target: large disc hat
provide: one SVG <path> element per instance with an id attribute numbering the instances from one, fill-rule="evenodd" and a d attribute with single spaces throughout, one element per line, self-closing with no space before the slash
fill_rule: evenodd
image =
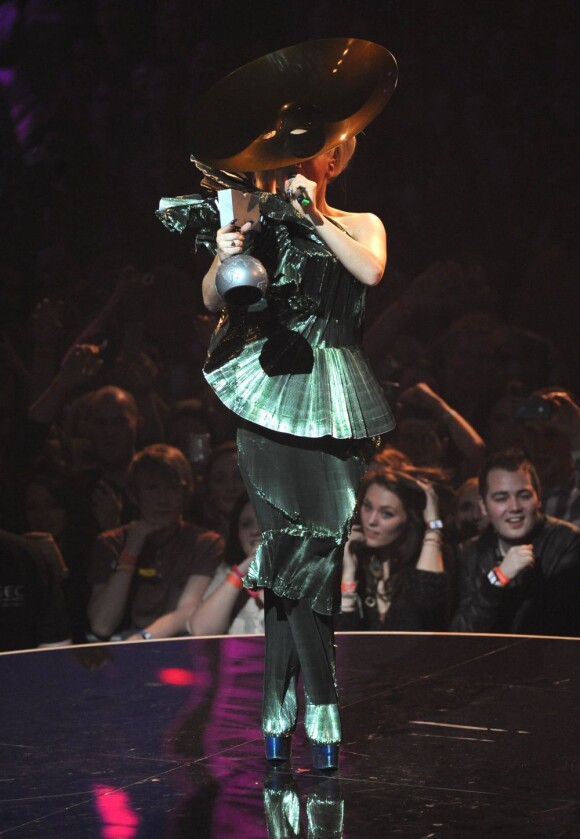
<path id="1" fill-rule="evenodd" d="M 335 147 L 363 130 L 385 107 L 397 83 L 397 65 L 394 56 L 386 49 L 371 41 L 349 38 L 332 38 L 302 43 L 273 52 L 242 66 L 217 83 L 199 100 L 194 109 L 194 120 L 190 130 L 193 158 L 217 169 L 233 172 L 256 171 L 285 167 L 316 156 Z"/>

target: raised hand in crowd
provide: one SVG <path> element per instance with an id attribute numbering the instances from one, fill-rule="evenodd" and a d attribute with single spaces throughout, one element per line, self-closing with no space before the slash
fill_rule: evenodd
<path id="1" fill-rule="evenodd" d="M 411 417 L 414 409 L 429 413 L 433 419 L 442 426 L 464 459 L 459 468 L 459 478 L 464 479 L 477 474 L 483 462 L 485 455 L 485 445 L 483 440 L 474 428 L 459 412 L 455 410 L 425 382 L 421 382 L 404 391 L 399 397 L 398 401 L 399 405 Z M 407 452 L 412 459 L 412 453 Z"/>
<path id="2" fill-rule="evenodd" d="M 102 353 L 102 348 L 96 345 L 88 344 L 78 344 L 64 359 L 56 375 L 52 380 L 47 388 L 30 406 L 28 412 L 28 418 L 34 422 L 50 424 L 56 420 L 64 404 L 75 391 L 88 387 L 101 369 L 103 364 Z"/>
<path id="3" fill-rule="evenodd" d="M 580 451 L 580 404 L 574 400 L 569 392 L 558 388 L 546 388 L 536 392 L 541 398 L 546 400 L 552 405 L 548 422 L 549 426 L 563 435 L 569 440 L 572 450 L 576 452 Z"/>

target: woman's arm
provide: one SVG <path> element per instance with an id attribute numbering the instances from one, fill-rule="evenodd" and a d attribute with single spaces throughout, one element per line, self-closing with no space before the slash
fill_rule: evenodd
<path id="1" fill-rule="evenodd" d="M 285 182 L 285 190 L 297 211 L 312 223 L 318 234 L 337 258 L 352 275 L 363 284 L 370 286 L 377 285 L 382 278 L 386 266 L 387 256 L 387 242 L 385 228 L 378 217 L 370 213 L 362 213 L 344 216 L 348 233 L 332 222 L 325 213 L 329 210 L 324 197 L 324 188 L 319 200 L 317 183 L 299 173 Z M 305 209 L 297 200 L 301 191 L 305 191 L 311 201 Z"/>
<path id="2" fill-rule="evenodd" d="M 217 271 L 221 264 L 217 253 L 210 267 L 204 277 L 202 283 L 202 296 L 205 307 L 211 312 L 217 312 L 221 310 L 223 306 L 223 301 L 216 289 L 215 284 Z"/>
<path id="3" fill-rule="evenodd" d="M 356 221 L 346 232 L 320 214 L 310 217 L 317 233 L 325 242 L 336 257 L 351 274 L 364 285 L 376 286 L 381 280 L 386 266 L 387 256 L 387 241 L 385 228 L 378 217 L 369 213 L 362 213 L 355 217 Z"/>
<path id="4" fill-rule="evenodd" d="M 450 438 L 463 456 L 465 467 L 462 471 L 462 477 L 467 478 L 478 474 L 485 457 L 485 445 L 483 440 L 470 423 L 447 403 L 424 382 L 420 382 L 402 393 L 399 397 L 399 403 L 404 404 L 415 405 L 428 410 L 445 425 Z"/>
<path id="5" fill-rule="evenodd" d="M 440 529 L 434 530 L 426 529 L 423 539 L 421 551 L 416 565 L 416 569 L 439 573 L 444 573 L 442 549 L 442 535 Z M 426 505 L 423 513 L 425 524 L 429 529 L 429 523 L 438 521 L 440 516 L 438 499 L 432 484 L 425 480 L 417 480 L 418 484 L 422 487 L 426 496 Z"/>
<path id="6" fill-rule="evenodd" d="M 189 619 L 188 627 L 193 636 L 225 634 L 230 626 L 234 609 L 240 597 L 248 597 L 242 590 L 242 585 L 239 573 L 243 576 L 246 572 L 253 558 L 249 556 L 237 567 L 239 574 L 231 569 L 223 581 L 215 590 L 196 610 Z"/>
<path id="7" fill-rule="evenodd" d="M 361 525 L 353 525 L 350 533 L 349 538 L 344 547 L 343 553 L 341 587 L 341 613 L 353 613 L 358 611 L 357 577 L 358 563 L 358 559 L 356 555 L 356 549 L 352 550 L 355 544 L 364 544 L 364 537 Z"/>
<path id="8" fill-rule="evenodd" d="M 80 344 L 69 352 L 63 361 L 58 372 L 45 391 L 29 406 L 28 417 L 32 422 L 50 424 L 57 419 L 63 406 L 72 395 L 77 387 L 86 386 L 101 368 L 103 363 L 99 346 L 88 344 Z"/>
<path id="9" fill-rule="evenodd" d="M 232 614 L 240 596 L 247 597 L 233 582 L 229 573 L 226 578 L 218 587 L 199 607 L 189 618 L 188 625 L 191 635 L 196 636 L 226 634 L 232 621 Z"/>
<path id="10" fill-rule="evenodd" d="M 245 234 L 251 230 L 253 222 L 246 222 L 241 228 L 237 229 L 233 222 L 217 230 L 216 238 L 217 250 L 216 255 L 202 282 L 202 295 L 204 304 L 209 311 L 218 313 L 223 307 L 223 301 L 216 289 L 215 284 L 217 271 L 225 259 L 242 253 L 245 245 Z"/>

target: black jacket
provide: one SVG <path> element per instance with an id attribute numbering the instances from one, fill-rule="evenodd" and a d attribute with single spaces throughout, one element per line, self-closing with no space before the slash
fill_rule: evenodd
<path id="1" fill-rule="evenodd" d="M 458 584 L 458 604 L 449 628 L 451 631 L 505 633 L 544 635 L 580 636 L 580 528 L 566 522 L 544 516 L 530 536 L 536 560 L 535 566 L 523 572 L 505 588 L 494 586 L 487 578 L 488 572 L 502 562 L 496 533 L 490 525 L 481 536 L 461 544 L 456 565 Z"/>
<path id="2" fill-rule="evenodd" d="M 403 573 L 403 577 L 399 591 L 390 606 L 382 622 L 379 617 L 376 596 L 376 581 L 364 574 L 359 576 L 358 594 L 361 608 L 351 612 L 344 612 L 335 617 L 335 629 L 339 631 L 445 631 L 449 617 L 449 576 L 446 572 L 438 573 L 408 567 Z"/>

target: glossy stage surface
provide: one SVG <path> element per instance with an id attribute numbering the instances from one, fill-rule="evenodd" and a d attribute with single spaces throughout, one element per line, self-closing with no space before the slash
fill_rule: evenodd
<path id="1" fill-rule="evenodd" d="M 318 837 L 445 839 L 449 837 L 538 837 L 580 837 L 580 641 L 491 636 L 357 634 L 336 637 L 345 739 L 339 773 L 314 772 L 301 726 L 294 739 L 292 763 L 274 771 L 266 767 L 259 728 L 263 638 L 174 639 L 0 655 L 1 714 L 0 757 L 0 833 L 4 836 L 120 839 Z"/>

